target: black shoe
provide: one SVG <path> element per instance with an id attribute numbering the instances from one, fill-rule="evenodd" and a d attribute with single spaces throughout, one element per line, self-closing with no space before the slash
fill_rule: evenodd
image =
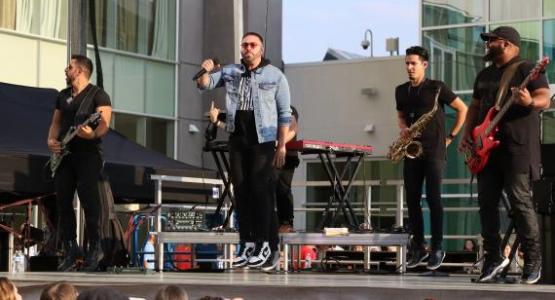
<path id="1" fill-rule="evenodd" d="M 88 272 L 92 272 L 97 271 L 99 264 L 100 261 L 104 258 L 104 254 L 101 245 L 99 241 L 93 241 L 89 243 L 89 248 L 86 255 L 83 271 Z"/>
<path id="2" fill-rule="evenodd" d="M 250 258 L 247 264 L 248 267 L 253 268 L 259 267 L 266 263 L 269 259 L 272 253 L 268 242 L 264 242 L 261 244 L 257 243 L 257 245 L 256 249 L 254 253 Z"/>
<path id="3" fill-rule="evenodd" d="M 538 282 L 541 277 L 541 263 L 535 263 L 527 264 L 527 262 L 524 266 L 522 276 L 522 282 L 526 284 L 534 284 Z"/>
<path id="4" fill-rule="evenodd" d="M 240 252 L 240 255 L 233 260 L 232 264 L 232 268 L 235 268 L 242 267 L 246 266 L 250 258 L 253 254 L 255 249 L 255 243 L 251 242 L 247 242 L 241 246 L 242 248 Z"/>
<path id="5" fill-rule="evenodd" d="M 497 259 L 493 259 L 486 256 L 484 263 L 478 282 L 482 283 L 493 282 L 496 278 L 502 271 L 510 262 L 508 258 L 502 257 L 498 257 Z"/>
<path id="6" fill-rule="evenodd" d="M 64 254 L 65 258 L 62 261 L 57 267 L 57 270 L 60 271 L 64 272 L 71 271 L 75 266 L 77 256 L 80 254 L 80 251 L 76 241 L 72 240 L 73 241 L 64 241 L 63 244 L 64 250 Z"/>
<path id="7" fill-rule="evenodd" d="M 412 251 L 412 254 L 410 259 L 408 260 L 406 268 L 415 268 L 419 264 L 423 262 L 428 258 L 429 254 L 423 249 L 418 249 L 420 250 L 416 250 Z"/>
<path id="8" fill-rule="evenodd" d="M 266 272 L 270 272 L 277 268 L 278 264 L 279 266 L 280 259 L 280 255 L 279 251 L 272 251 L 271 255 L 270 256 L 266 262 L 260 267 L 262 271 Z"/>
<path id="9" fill-rule="evenodd" d="M 439 268 L 442 263 L 444 259 L 446 254 L 445 251 L 441 250 L 433 250 L 430 255 L 429 258 L 428 262 L 427 269 L 431 270 L 435 270 Z"/>

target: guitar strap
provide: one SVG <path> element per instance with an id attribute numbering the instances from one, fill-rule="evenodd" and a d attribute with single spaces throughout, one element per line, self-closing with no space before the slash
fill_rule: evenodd
<path id="1" fill-rule="evenodd" d="M 515 73 L 519 65 L 520 65 L 526 60 L 521 60 L 516 62 L 515 62 L 508 66 L 503 73 L 503 74 L 501 78 L 499 88 L 496 95 L 496 99 L 495 103 L 496 109 L 500 109 L 507 93 L 508 92 L 509 84 Z"/>
<path id="2" fill-rule="evenodd" d="M 76 119 L 80 116 L 87 115 L 87 116 L 93 113 L 94 113 L 93 100 L 97 93 L 100 89 L 98 86 L 91 84 L 91 87 L 87 93 L 84 97 L 75 115 L 75 118 L 74 123 L 77 124 L 78 120 Z"/>

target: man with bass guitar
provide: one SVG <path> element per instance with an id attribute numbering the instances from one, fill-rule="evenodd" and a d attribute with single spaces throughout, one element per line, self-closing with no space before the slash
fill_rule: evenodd
<path id="1" fill-rule="evenodd" d="M 69 64 L 65 69 L 66 81 L 68 87 L 59 93 L 48 134 L 47 146 L 53 154 L 50 163 L 57 198 L 58 216 L 63 245 L 65 253 L 63 261 L 58 267 L 58 271 L 67 271 L 74 270 L 77 256 L 81 253 L 76 240 L 76 221 L 73 203 L 74 194 L 76 190 L 85 215 L 85 227 L 88 243 L 83 270 L 88 271 L 95 271 L 99 262 L 103 257 L 100 241 L 100 219 L 101 207 L 98 183 L 99 183 L 103 162 L 100 146 L 102 137 L 108 133 L 112 109 L 109 96 L 104 90 L 90 83 L 90 79 L 93 69 L 93 65 L 90 59 L 82 55 L 73 55 Z M 91 124 L 89 121 L 96 112 L 101 116 L 97 124 Z"/>
<path id="2" fill-rule="evenodd" d="M 499 230 L 500 226 L 499 211 L 498 207 L 503 189 L 506 193 L 512 208 L 516 229 L 524 255 L 525 263 L 522 276 L 522 283 L 533 284 L 541 278 L 541 255 L 540 238 L 537 219 L 531 197 L 531 181 L 539 179 L 540 159 L 540 130 L 539 113 L 550 106 L 548 82 L 542 72 L 548 61 L 546 57 L 537 66 L 520 58 L 519 54 L 521 44 L 520 35 L 513 27 L 501 26 L 490 32 L 481 34 L 487 49 L 484 60 L 492 63 L 478 74 L 474 84 L 473 97 L 466 119 L 467 121 L 459 147 L 460 151 L 465 152 L 470 171 L 477 175 L 479 204 L 485 260 L 478 282 L 493 282 L 509 261 L 501 255 Z"/>

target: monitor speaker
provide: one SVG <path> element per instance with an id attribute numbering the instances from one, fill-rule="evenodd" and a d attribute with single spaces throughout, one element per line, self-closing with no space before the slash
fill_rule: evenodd
<path id="1" fill-rule="evenodd" d="M 541 144 L 541 152 L 542 172 L 542 176 L 545 177 L 555 177 L 555 144 Z"/>

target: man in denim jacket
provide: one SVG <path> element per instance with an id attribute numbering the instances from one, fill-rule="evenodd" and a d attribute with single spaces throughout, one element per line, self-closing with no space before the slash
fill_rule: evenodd
<path id="1" fill-rule="evenodd" d="M 218 126 L 223 127 L 230 133 L 229 144 L 231 180 L 234 187 L 239 224 L 240 239 L 244 244 L 239 255 L 233 262 L 233 267 L 259 267 L 265 271 L 273 270 L 279 262 L 279 253 L 277 247 L 277 222 L 274 209 L 275 180 L 273 176 L 275 167 L 281 168 L 285 161 L 286 150 L 285 145 L 285 137 L 288 132 L 291 114 L 289 85 L 284 75 L 278 68 L 271 65 L 263 56 L 264 50 L 263 39 L 258 33 L 248 32 L 243 37 L 241 43 L 241 64 L 228 65 L 216 72 L 209 74 L 214 68 L 214 63 L 210 58 L 203 61 L 201 65 L 207 72 L 196 80 L 200 89 L 226 88 L 226 120 L 225 125 L 219 122 Z"/>

